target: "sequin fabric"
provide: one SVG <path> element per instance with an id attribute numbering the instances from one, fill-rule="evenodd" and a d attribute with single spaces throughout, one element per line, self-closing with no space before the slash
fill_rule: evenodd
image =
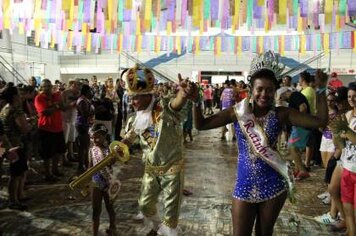
<path id="1" fill-rule="evenodd" d="M 240 200 L 253 203 L 262 202 L 273 198 L 286 191 L 287 185 L 283 177 L 258 156 L 254 154 L 238 122 L 235 122 L 234 126 L 235 126 L 238 148 L 238 155 L 237 172 L 235 186 L 233 193 L 233 197 Z M 266 116 L 255 120 L 264 129 L 270 145 L 272 147 L 276 146 L 278 135 L 280 131 L 280 127 L 276 115 L 275 111 L 271 110 Z"/>
<path id="2" fill-rule="evenodd" d="M 102 151 L 99 147 L 93 146 L 90 150 L 90 157 L 93 163 L 93 166 L 97 165 L 97 164 L 105 158 L 109 153 L 109 149 L 107 148 L 103 150 Z M 109 183 L 107 179 L 105 178 L 103 174 L 104 170 L 103 170 L 96 173 L 92 176 L 92 180 L 97 187 L 103 191 L 108 189 L 109 187 Z M 109 168 L 109 169 L 111 168 L 107 167 L 105 168 Z"/>
<path id="3" fill-rule="evenodd" d="M 223 90 L 221 97 L 222 97 L 221 100 L 222 110 L 224 110 L 234 105 L 236 100 L 235 99 L 234 95 L 234 91 L 233 89 L 228 87 Z"/>

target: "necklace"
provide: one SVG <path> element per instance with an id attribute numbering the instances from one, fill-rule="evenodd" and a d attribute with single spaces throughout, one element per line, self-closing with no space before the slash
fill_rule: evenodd
<path id="1" fill-rule="evenodd" d="M 257 117 L 255 117 L 256 122 L 264 129 L 265 129 L 265 126 L 267 122 L 266 122 L 269 118 L 272 110 L 269 110 L 271 111 L 267 111 L 269 112 L 263 116 Z"/>

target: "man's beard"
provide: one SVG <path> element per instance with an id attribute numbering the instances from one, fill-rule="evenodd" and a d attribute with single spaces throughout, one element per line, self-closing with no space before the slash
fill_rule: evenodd
<path id="1" fill-rule="evenodd" d="M 141 134 L 149 127 L 153 124 L 152 113 L 153 106 L 155 101 L 153 95 L 150 103 L 148 107 L 144 110 L 136 111 L 136 117 L 134 123 L 133 122 L 134 129 L 137 134 Z"/>

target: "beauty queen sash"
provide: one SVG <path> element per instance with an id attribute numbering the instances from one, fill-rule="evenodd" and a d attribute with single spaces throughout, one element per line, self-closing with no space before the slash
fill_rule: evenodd
<path id="1" fill-rule="evenodd" d="M 112 167 L 107 166 L 105 167 L 93 176 L 93 179 L 100 189 L 107 191 L 111 200 L 113 200 L 117 197 L 120 190 L 121 184 L 121 183 L 117 178 L 118 173 L 119 169 L 118 167 L 115 167 L 115 163 Z M 103 151 L 98 147 L 92 147 L 91 152 L 92 150 L 92 154 L 93 164 L 96 165 L 109 155 L 109 154 L 108 150 L 104 151 L 104 154 Z"/>
<path id="2" fill-rule="evenodd" d="M 267 137 L 262 127 L 259 126 L 255 120 L 254 114 L 250 112 L 249 103 L 249 98 L 247 97 L 239 103 L 234 106 L 235 113 L 241 128 L 247 138 L 248 141 L 252 148 L 253 152 L 261 158 L 276 171 L 285 178 L 288 185 L 289 200 L 293 203 L 295 202 L 295 198 L 294 194 L 295 190 L 291 173 L 287 162 L 281 158 L 280 154 L 276 151 L 269 147 Z"/>

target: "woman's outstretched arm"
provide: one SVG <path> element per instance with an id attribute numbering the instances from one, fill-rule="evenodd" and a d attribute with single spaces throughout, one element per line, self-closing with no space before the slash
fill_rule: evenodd
<path id="1" fill-rule="evenodd" d="M 316 116 L 310 115 L 311 114 L 302 113 L 294 109 L 288 109 L 288 120 L 290 124 L 295 126 L 307 128 L 323 128 L 327 125 L 328 119 L 328 109 L 326 103 L 326 98 L 325 94 L 321 94 L 317 95 L 317 112 Z"/>
<path id="2" fill-rule="evenodd" d="M 317 108 L 317 112 L 316 116 L 311 115 L 300 112 L 294 109 L 287 109 L 289 108 L 283 109 L 286 113 L 282 112 L 286 115 L 286 123 L 288 123 L 295 126 L 307 128 L 323 128 L 327 125 L 328 121 L 328 110 L 325 93 L 327 81 L 327 75 L 319 69 L 316 73 L 316 82 L 318 86 L 320 92 L 317 92 L 317 102 L 316 100 Z"/>
<path id="3" fill-rule="evenodd" d="M 199 130 L 206 130 L 215 128 L 223 126 L 233 122 L 237 120 L 233 107 L 231 107 L 215 114 L 209 117 L 205 118 L 202 113 L 200 103 L 197 107 L 195 103 L 193 110 L 195 127 Z"/>

